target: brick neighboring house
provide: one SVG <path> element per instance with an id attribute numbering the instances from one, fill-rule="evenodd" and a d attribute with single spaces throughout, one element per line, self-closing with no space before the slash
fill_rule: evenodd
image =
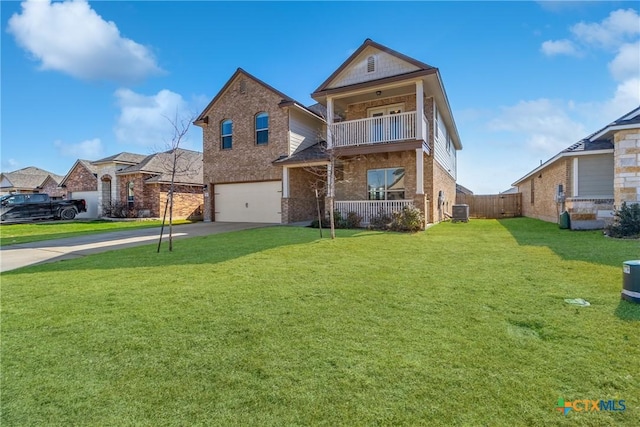
<path id="1" fill-rule="evenodd" d="M 65 194 L 64 190 L 58 187 L 64 177 L 36 167 L 27 167 L 12 172 L 0 173 L 0 194 L 4 195 L 12 193 L 43 193 L 47 194 L 53 199 L 61 199 Z"/>
<path id="2" fill-rule="evenodd" d="M 623 202 L 632 203 L 640 202 L 640 106 L 596 132 L 562 151 L 512 184 L 522 193 L 522 215 L 556 223 L 561 212 L 565 210 L 570 214 L 571 229 L 594 229 L 603 228 L 607 220 L 611 218 L 613 210 L 619 208 Z"/>
<path id="3" fill-rule="evenodd" d="M 116 172 L 119 185 L 120 202 L 131 208 L 135 208 L 141 217 L 162 217 L 171 185 L 171 173 L 175 159 L 175 170 L 173 194 L 173 219 L 202 219 L 202 206 L 204 198 L 202 191 L 202 153 L 179 148 L 161 153 L 150 154 L 137 164 Z"/>
<path id="4" fill-rule="evenodd" d="M 318 104 L 306 107 L 239 68 L 193 123 L 203 128 L 204 176 L 206 185 L 205 220 L 288 223 L 314 218 L 315 198 L 310 184 L 315 178 L 308 170 L 309 166 L 329 168 L 328 151 L 337 154 L 335 207 L 343 213 L 358 211 L 366 221 L 381 210 L 391 211 L 407 205 L 414 205 L 424 212 L 429 222 L 442 221 L 455 202 L 457 153 L 462 147 L 438 69 L 367 39 L 312 95 Z"/>

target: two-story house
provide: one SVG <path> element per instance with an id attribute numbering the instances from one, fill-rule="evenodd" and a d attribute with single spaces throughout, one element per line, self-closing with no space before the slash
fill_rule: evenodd
<path id="1" fill-rule="evenodd" d="M 456 152 L 462 148 L 439 70 L 368 39 L 311 94 L 318 104 L 306 107 L 241 70 L 237 71 L 194 123 L 203 128 L 204 176 L 206 186 L 205 220 L 223 221 L 292 222 L 314 218 L 315 200 L 312 184 L 317 177 L 309 168 L 335 168 L 328 176 L 335 176 L 334 194 L 335 208 L 344 214 L 353 211 L 362 215 L 364 223 L 382 210 L 389 212 L 412 204 L 424 212 L 428 222 L 438 222 L 450 213 L 456 192 Z"/>

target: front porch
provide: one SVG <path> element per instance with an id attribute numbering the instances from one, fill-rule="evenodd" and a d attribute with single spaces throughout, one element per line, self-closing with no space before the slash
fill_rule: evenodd
<path id="1" fill-rule="evenodd" d="M 407 206 L 414 206 L 413 200 L 360 200 L 356 201 L 334 201 L 334 209 L 345 219 L 349 213 L 353 212 L 362 218 L 361 224 L 367 226 L 371 221 L 371 219 L 382 214 L 390 216 L 393 212 L 400 211 Z"/>

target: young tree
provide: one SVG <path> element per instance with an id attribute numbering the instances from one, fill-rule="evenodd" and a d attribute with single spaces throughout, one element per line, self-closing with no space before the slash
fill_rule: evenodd
<path id="1" fill-rule="evenodd" d="M 167 143 L 169 149 L 163 153 L 162 167 L 164 172 L 169 176 L 169 189 L 167 196 L 157 250 L 159 253 L 168 210 L 169 216 L 169 251 L 173 250 L 173 214 L 176 176 L 183 175 L 195 175 L 195 171 L 199 170 L 203 166 L 194 164 L 195 160 L 187 155 L 186 151 L 179 147 L 184 140 L 194 119 L 195 115 L 179 118 L 177 111 L 173 119 L 164 116 L 171 124 L 173 131 L 172 139 Z"/>

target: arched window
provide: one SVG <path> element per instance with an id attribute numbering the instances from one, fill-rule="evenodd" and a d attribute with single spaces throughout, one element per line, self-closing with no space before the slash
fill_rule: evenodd
<path id="1" fill-rule="evenodd" d="M 268 143 L 268 125 L 269 117 L 267 112 L 261 112 L 255 115 L 255 120 L 256 142 L 257 145 L 263 145 Z"/>
<path id="2" fill-rule="evenodd" d="M 221 124 L 221 149 L 232 149 L 232 136 L 233 124 L 232 120 L 224 120 Z"/>

